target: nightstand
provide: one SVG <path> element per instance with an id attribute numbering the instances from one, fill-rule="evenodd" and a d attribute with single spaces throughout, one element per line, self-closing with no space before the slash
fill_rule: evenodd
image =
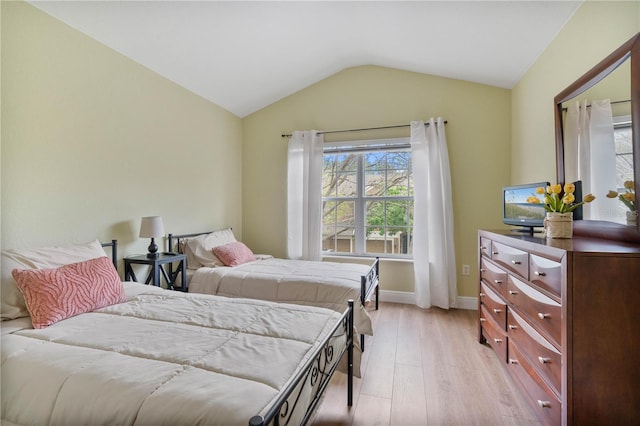
<path id="1" fill-rule="evenodd" d="M 147 255 L 135 255 L 124 258 L 125 281 L 133 280 L 138 281 L 132 266 L 133 264 L 146 265 L 150 267 L 145 283 L 161 287 L 161 274 L 167 283 L 168 288 L 174 290 L 179 289 L 185 292 L 187 291 L 186 267 L 186 255 L 174 253 L 160 253 L 155 257 L 147 257 Z M 181 274 L 181 286 L 177 288 L 175 287 L 177 276 Z M 173 268 L 173 263 L 177 263 L 177 268 Z"/>

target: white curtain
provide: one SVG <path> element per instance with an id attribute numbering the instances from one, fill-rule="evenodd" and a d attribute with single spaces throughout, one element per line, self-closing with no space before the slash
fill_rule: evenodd
<path id="1" fill-rule="evenodd" d="M 413 249 L 416 304 L 423 308 L 436 306 L 447 309 L 456 305 L 457 293 L 456 266 L 454 244 L 453 214 L 450 169 L 445 133 L 445 127 L 442 118 L 435 120 L 431 118 L 427 127 L 423 121 L 411 121 L 411 146 L 414 182 L 414 224 Z"/>
<path id="2" fill-rule="evenodd" d="M 616 174 L 609 171 L 616 170 L 616 158 L 612 111 L 609 100 L 594 100 L 587 108 L 587 100 L 573 102 L 568 105 L 565 121 L 564 135 L 565 155 L 565 182 L 572 182 L 581 179 L 583 195 L 590 193 L 602 198 L 611 189 L 617 189 Z M 584 219 L 611 219 L 610 206 L 606 203 L 590 203 L 583 206 Z"/>
<path id="3" fill-rule="evenodd" d="M 287 203 L 287 256 L 291 259 L 321 260 L 322 240 L 321 228 L 322 220 L 322 176 L 323 154 L 323 136 L 314 130 L 294 131 L 288 145 L 288 180 Z"/>

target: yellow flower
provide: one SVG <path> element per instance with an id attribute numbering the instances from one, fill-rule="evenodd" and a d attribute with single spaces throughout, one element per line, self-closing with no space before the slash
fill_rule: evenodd
<path id="1" fill-rule="evenodd" d="M 537 187 L 536 189 L 536 193 L 541 195 L 544 194 L 545 194 L 545 188 L 541 187 Z"/>
<path id="2" fill-rule="evenodd" d="M 547 192 L 550 194 L 560 194 L 562 191 L 562 186 L 559 184 L 554 184 L 556 185 L 551 185 L 547 187 Z"/>
<path id="3" fill-rule="evenodd" d="M 573 194 L 575 191 L 575 185 L 572 183 L 568 183 L 564 185 L 564 191 L 565 193 L 569 193 Z"/>
<path id="4" fill-rule="evenodd" d="M 533 196 L 531 196 L 527 198 L 527 202 L 530 203 L 535 204 L 539 204 L 540 202 L 540 201 L 537 197 Z"/>
<path id="5" fill-rule="evenodd" d="M 589 203 L 593 201 L 596 197 L 592 194 L 588 194 L 583 198 L 584 202 Z"/>
<path id="6" fill-rule="evenodd" d="M 625 192 L 620 193 L 611 189 L 606 195 L 609 198 L 617 198 L 632 212 L 637 210 L 635 199 L 635 184 L 633 180 L 626 180 L 623 185 L 625 189 Z"/>
<path id="7" fill-rule="evenodd" d="M 568 205 L 573 203 L 575 200 L 575 196 L 571 193 L 567 193 L 562 199 L 562 201 L 563 203 Z"/>

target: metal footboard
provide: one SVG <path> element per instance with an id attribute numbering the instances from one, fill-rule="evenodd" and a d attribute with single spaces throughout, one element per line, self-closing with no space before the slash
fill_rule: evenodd
<path id="1" fill-rule="evenodd" d="M 264 416 L 254 416 L 249 421 L 249 426 L 274 425 L 288 425 L 295 410 L 305 385 L 316 386 L 314 395 L 306 409 L 302 420 L 300 424 L 304 425 L 308 422 L 315 411 L 328 384 L 339 363 L 342 356 L 347 353 L 347 405 L 352 407 L 353 397 L 353 313 L 354 300 L 349 300 L 347 309 L 336 324 L 331 333 L 317 349 L 299 373 L 281 393 L 272 406 Z M 347 336 L 345 346 L 341 348 L 335 348 L 331 341 L 336 332 L 344 332 Z M 335 359 L 334 364 L 328 364 Z"/>

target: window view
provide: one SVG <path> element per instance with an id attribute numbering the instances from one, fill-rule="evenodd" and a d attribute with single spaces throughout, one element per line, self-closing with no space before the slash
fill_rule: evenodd
<path id="1" fill-rule="evenodd" d="M 327 252 L 366 255 L 392 255 L 409 258 L 412 251 L 413 202 L 413 187 L 410 148 L 389 148 L 367 151 L 336 150 L 324 153 L 323 188 L 323 251 Z"/>
<path id="2" fill-rule="evenodd" d="M 616 182 L 617 186 L 616 190 L 620 193 L 625 192 L 624 181 L 633 180 L 634 175 L 633 164 L 632 133 L 631 122 L 628 120 L 622 120 L 614 125 L 614 133 L 616 156 Z M 618 211 L 614 214 L 624 221 L 626 210 L 626 206 L 622 203 L 614 203 Z"/>

